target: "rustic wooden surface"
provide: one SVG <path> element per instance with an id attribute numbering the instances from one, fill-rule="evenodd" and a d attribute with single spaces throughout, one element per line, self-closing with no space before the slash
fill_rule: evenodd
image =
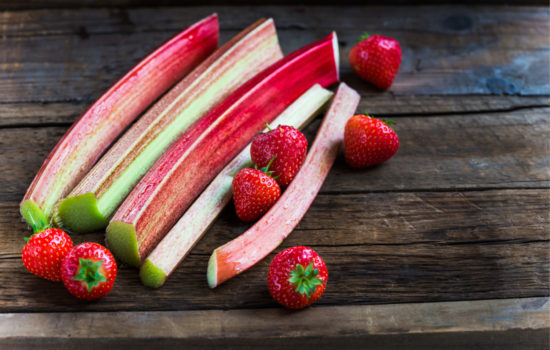
<path id="1" fill-rule="evenodd" d="M 35 314 L 0 314 L 0 337 L 6 347 L 17 347 L 23 341 L 38 349 L 57 349 L 71 343 L 80 350 L 97 349 L 99 344 L 119 348 L 130 345 L 134 349 L 175 349 L 185 345 L 185 349 L 208 348 L 241 348 L 284 349 L 303 347 L 313 347 L 317 349 L 424 349 L 428 348 L 465 349 L 503 348 L 508 349 L 546 349 L 548 345 L 545 329 L 550 305 L 547 298 L 527 298 L 482 301 L 404 304 L 313 307 L 297 312 L 281 309 L 253 309 L 196 311 L 77 313 Z M 90 333 L 90 328 L 99 323 L 105 326 Z M 315 320 L 315 327 L 310 327 L 311 320 Z M 150 338 L 152 332 L 157 338 Z M 319 329 L 323 330 L 319 337 Z"/>
<path id="2" fill-rule="evenodd" d="M 19 255 L 28 231 L 18 214 L 18 203 L 44 158 L 79 114 L 141 57 L 190 23 L 216 10 L 220 16 L 222 42 L 261 16 L 274 16 L 283 50 L 289 52 L 336 29 L 341 44 L 342 79 L 363 95 L 359 110 L 395 120 L 401 144 L 397 155 L 384 165 L 364 170 L 350 170 L 340 156 L 307 216 L 275 253 L 289 246 L 304 244 L 315 248 L 324 258 L 330 270 L 329 286 L 314 310 L 325 317 L 338 308 L 363 316 L 341 320 L 346 324 L 356 323 L 354 332 L 336 331 L 328 336 L 324 346 L 345 337 L 356 346 L 370 330 L 364 324 L 369 304 L 393 304 L 386 315 L 398 315 L 400 303 L 431 303 L 496 299 L 532 298 L 540 311 L 537 325 L 532 334 L 510 327 L 492 331 L 505 333 L 519 346 L 548 348 L 549 247 L 550 145 L 548 140 L 550 101 L 549 8 L 528 7 L 366 7 L 346 8 L 264 7 L 247 9 L 220 6 L 184 8 L 49 9 L 0 12 L 0 227 L 0 345 L 20 347 L 26 332 L 8 338 L 10 322 L 25 322 L 29 316 L 56 319 L 57 312 L 78 312 L 90 323 L 98 319 L 122 312 L 152 321 L 161 316 L 176 323 L 181 312 L 206 312 L 198 323 L 227 314 L 217 311 L 239 309 L 254 314 L 267 308 L 267 319 L 276 319 L 281 312 L 266 290 L 265 277 L 272 255 L 252 269 L 214 290 L 207 289 L 205 273 L 210 251 L 244 231 L 247 226 L 237 221 L 230 206 L 161 290 L 143 288 L 134 269 L 122 267 L 111 295 L 97 302 L 84 303 L 71 298 L 61 285 L 37 279 L 23 268 Z M 399 39 L 403 50 L 403 64 L 392 89 L 381 93 L 355 77 L 345 59 L 360 32 L 382 33 Z M 394 336 L 371 341 L 381 348 L 414 343 L 404 330 L 401 338 Z M 103 233 L 74 236 L 75 242 L 103 241 Z M 271 336 L 280 339 L 314 336 L 311 330 Z M 482 342 L 471 333 L 481 347 L 507 339 L 494 335 Z M 319 118 L 305 130 L 311 141 L 319 124 Z M 209 345 L 231 334 L 221 332 Z M 40 339 L 55 339 L 44 333 L 33 346 L 40 346 Z M 489 305 L 505 308 L 517 302 Z M 290 324 L 302 322 L 299 318 L 288 318 Z M 246 344 L 235 338 L 234 347 Z M 246 318 L 238 312 L 231 317 Z M 530 335 L 538 336 L 529 344 Z"/>

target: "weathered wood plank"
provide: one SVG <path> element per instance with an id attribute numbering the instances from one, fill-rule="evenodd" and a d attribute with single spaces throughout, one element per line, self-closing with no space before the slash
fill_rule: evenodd
<path id="1" fill-rule="evenodd" d="M 499 347 L 510 349 L 542 349 L 548 347 L 549 324 L 548 319 L 549 307 L 548 298 L 526 298 L 522 299 L 488 300 L 469 302 L 427 303 L 414 304 L 312 307 L 296 313 L 280 309 L 209 311 L 89 313 L 0 314 L 0 347 L 7 348 L 38 347 L 42 349 L 77 347 L 81 349 L 96 349 L 99 344 L 130 346 L 134 349 L 150 348 L 161 349 L 185 346 L 186 349 L 222 347 L 227 348 L 257 347 L 273 349 L 286 349 L 299 345 L 325 349 L 331 349 L 345 345 L 355 348 L 369 344 L 369 349 L 420 349 L 439 345 L 451 349 Z M 311 320 L 315 320 L 315 327 L 311 327 Z"/>
<path id="2" fill-rule="evenodd" d="M 276 21 L 279 29 L 309 31 L 351 29 L 403 31 L 426 31 L 427 35 L 463 33 L 513 35 L 514 42 L 502 43 L 510 47 L 519 40 L 518 36 L 541 33 L 544 29 L 544 23 L 549 15 L 547 7 L 539 7 L 437 6 L 402 6 L 398 7 L 378 6 L 355 6 L 351 7 L 337 6 L 255 6 L 244 9 L 239 7 L 229 6 L 157 7 L 152 8 L 136 8 L 126 9 L 116 8 L 52 9 L 25 11 L 3 12 L 0 16 L 0 22 L 4 37 L 65 35 L 79 34 L 83 26 L 88 35 L 120 33 L 136 32 L 146 32 L 179 31 L 184 23 L 190 23 L 215 11 L 220 17 L 220 26 L 222 30 L 238 30 L 248 25 L 259 17 L 273 17 Z M 537 41 L 520 44 L 533 48 L 537 48 Z M 506 25 L 510 22 L 518 27 L 514 30 Z M 502 26 L 493 26 L 504 19 Z"/>
<path id="3" fill-rule="evenodd" d="M 358 112 L 367 111 L 371 114 L 381 117 L 388 117 L 408 115 L 413 116 L 438 115 L 469 113 L 502 112 L 511 111 L 519 109 L 532 108 L 550 107 L 550 98 L 545 96 L 513 96 L 461 95 L 450 98 L 445 96 L 423 95 L 411 96 L 407 95 L 397 96 L 390 94 L 375 94 L 364 90 L 364 85 L 359 82 L 354 82 L 353 86 L 363 93 Z M 90 106 L 89 102 L 73 102 L 33 103 L 0 103 L 0 127 L 18 127 L 33 126 L 38 127 L 55 125 L 66 126 L 74 121 Z"/>
<path id="4" fill-rule="evenodd" d="M 437 117 L 398 117 L 395 128 L 400 138 L 400 149 L 392 159 L 381 166 L 360 170 L 352 170 L 345 163 L 342 156 L 338 158 L 321 191 L 328 192 L 416 190 L 524 187 L 535 187 L 548 186 L 550 182 L 550 160 L 548 156 L 549 142 L 547 136 L 550 129 L 550 121 L 547 116 L 550 108 L 539 108 L 487 114 L 473 114 Z M 45 158 L 68 127 L 48 127 L 44 128 L 10 128 L 0 129 L 0 185 L 0 197 L 4 200 L 16 201 L 20 199 Z M 318 128 L 320 117 L 305 130 L 310 141 Z M 369 109 L 369 100 L 364 100 L 358 110 Z"/>
<path id="5" fill-rule="evenodd" d="M 475 192 L 387 193 L 344 195 L 320 195 L 297 228 L 276 252 L 290 246 L 307 245 L 317 250 L 329 267 L 330 282 L 320 304 L 383 303 L 525 297 L 548 295 L 550 259 L 548 253 L 550 246 L 549 195 L 547 190 L 496 190 Z M 182 310 L 189 309 L 267 307 L 274 304 L 265 287 L 267 270 L 274 253 L 249 271 L 214 290 L 208 290 L 205 276 L 208 259 L 212 250 L 245 230 L 246 226 L 236 219 L 231 206 L 227 208 L 213 227 L 161 290 L 149 290 L 141 285 L 135 269 L 121 267 L 115 287 L 110 296 L 97 303 L 83 304 L 68 296 L 62 285 L 38 279 L 25 270 L 20 260 L 19 252 L 23 245 L 22 237 L 26 234 L 25 224 L 19 222 L 17 203 L 1 203 L 0 235 L 2 239 L 0 261 L 0 271 L 9 272 L 0 274 L 0 312 L 41 311 L 114 310 Z M 76 242 L 91 241 L 103 242 L 103 233 L 73 236 Z M 19 283 L 10 283 L 15 278 Z"/>
<path id="6" fill-rule="evenodd" d="M 0 5 L 0 10 L 17 10 L 51 8 L 80 8 L 85 7 L 89 8 L 110 7 L 118 8 L 137 7 L 172 6 L 182 6 L 182 2 L 177 0 L 4 0 Z M 532 6 L 546 6 L 547 2 L 540 0 L 508 0 L 504 3 L 498 0 L 463 0 L 460 4 L 467 5 L 495 5 L 499 6 L 503 5 Z M 420 0 L 415 1 L 405 0 L 388 0 L 383 3 L 386 5 L 411 5 L 417 3 L 420 5 L 432 4 L 439 5 L 443 4 L 438 0 Z M 187 0 L 184 4 L 188 6 L 223 6 L 227 5 L 227 1 L 219 0 Z M 338 3 L 340 5 L 372 5 L 377 6 L 381 2 L 372 0 L 344 0 Z M 312 6 L 327 5 L 334 5 L 334 2 L 325 0 L 302 0 L 299 4 Z M 286 0 L 268 0 L 261 3 L 264 5 L 295 5 L 296 1 Z M 231 5 L 256 5 L 258 3 L 250 0 L 232 0 Z"/>
<path id="7" fill-rule="evenodd" d="M 379 32 L 396 37 L 402 43 L 404 58 L 400 72 L 391 90 L 391 94 L 488 94 L 531 95 L 550 94 L 548 78 L 550 60 L 547 38 L 550 33 L 548 9 L 520 8 L 516 9 L 494 8 L 469 9 L 462 7 L 411 8 L 339 8 L 267 7 L 246 11 L 232 7 L 221 7 L 219 11 L 223 26 L 228 26 L 222 32 L 222 42 L 259 16 L 273 16 L 278 24 L 281 44 L 285 52 L 289 52 L 336 29 L 341 42 L 342 80 L 359 82 L 349 70 L 347 55 L 360 31 Z M 58 10 L 7 12 L 3 13 L 0 46 L 0 78 L 3 88 L 1 102 L 27 102 L 92 101 L 142 57 L 184 26 L 211 12 L 211 7 L 161 9 L 154 12 L 148 9 L 119 10 Z M 379 94 L 365 84 L 362 90 Z"/>

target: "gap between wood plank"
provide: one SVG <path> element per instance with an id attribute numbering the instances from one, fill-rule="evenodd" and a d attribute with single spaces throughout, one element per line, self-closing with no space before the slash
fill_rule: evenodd
<path id="1" fill-rule="evenodd" d="M 371 116 L 378 118 L 385 118 L 390 117 L 395 118 L 404 117 L 413 118 L 418 117 L 422 118 L 427 117 L 453 116 L 470 115 L 480 114 L 509 113 L 525 110 L 533 110 L 549 108 L 550 104 L 541 104 L 537 105 L 520 106 L 508 108 L 484 110 L 464 111 L 418 112 L 410 114 L 404 113 L 379 113 L 371 114 Z M 0 125 L 0 129 L 34 128 L 61 127 L 70 127 L 74 122 L 69 123 L 65 122 L 48 122 L 46 123 L 17 123 L 6 125 Z M 7 102 L 0 102 L 0 104 L 12 104 Z M 29 102 L 20 102 L 24 104 Z M 362 113 L 361 111 L 357 111 L 357 113 Z"/>

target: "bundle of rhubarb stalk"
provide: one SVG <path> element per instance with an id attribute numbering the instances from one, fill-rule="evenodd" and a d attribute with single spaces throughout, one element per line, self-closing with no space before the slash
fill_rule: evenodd
<path id="1" fill-rule="evenodd" d="M 333 93 L 325 89 L 339 81 L 339 57 L 336 33 L 331 34 L 286 56 L 282 55 L 273 19 L 260 19 L 218 48 L 218 17 L 214 14 L 184 30 L 146 57 L 102 95 L 70 128 L 49 155 L 28 189 L 20 205 L 21 214 L 34 231 L 23 252 L 24 263 L 31 272 L 53 280 L 62 280 L 73 295 L 86 299 L 98 298 L 108 293 L 116 276 L 116 264 L 111 260 L 110 251 L 119 262 L 140 268 L 141 282 L 152 288 L 159 288 L 207 231 L 234 194 L 239 217 L 256 221 L 245 233 L 214 251 L 205 270 L 208 283 L 212 288 L 246 270 L 268 255 L 290 234 L 309 208 L 334 162 L 343 139 L 346 122 L 352 117 L 359 101 L 358 94 L 342 82 Z M 268 124 L 289 126 L 284 136 L 293 139 L 332 100 L 313 143 L 307 152 L 307 141 L 291 167 L 283 158 L 294 145 L 282 147 L 277 155 L 258 149 L 252 153 L 258 159 L 263 158 L 267 166 L 254 159 L 262 169 L 252 169 L 250 143 Z M 292 280 L 304 294 L 315 290 L 315 285 L 326 283 L 316 268 L 301 265 Z M 105 230 L 107 249 L 97 243 L 85 243 L 76 247 L 61 230 L 74 234 Z M 269 189 L 250 199 L 255 181 Z M 46 259 L 33 245 L 53 254 Z M 247 176 L 239 174 L 246 168 L 250 170 Z M 271 203 L 261 203 L 263 194 Z M 303 277 L 311 273 L 313 280 Z"/>

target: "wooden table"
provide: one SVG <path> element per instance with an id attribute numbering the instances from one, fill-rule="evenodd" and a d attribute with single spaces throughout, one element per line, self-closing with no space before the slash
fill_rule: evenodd
<path id="1" fill-rule="evenodd" d="M 219 6 L 183 8 L 55 9 L 0 11 L 0 340 L 0 348 L 95 348 L 102 345 L 167 348 L 184 343 L 188 348 L 261 346 L 275 349 L 309 345 L 317 348 L 350 347 L 395 349 L 446 346 L 453 349 L 492 347 L 547 349 L 549 345 L 549 192 L 550 32 L 548 7 L 346 7 L 263 7 L 251 9 Z M 300 312 L 285 311 L 270 298 L 266 286 L 266 272 L 272 255 L 242 275 L 211 291 L 204 278 L 210 251 L 244 231 L 247 226 L 237 221 L 231 205 L 161 290 L 151 290 L 141 285 L 135 269 L 121 266 L 111 295 L 94 303 L 78 302 L 61 285 L 38 279 L 24 269 L 19 255 L 29 231 L 19 218 L 18 203 L 45 157 L 78 115 L 134 63 L 173 34 L 214 10 L 220 15 L 222 43 L 261 16 L 274 17 L 285 54 L 335 30 L 340 41 L 342 80 L 362 93 L 359 111 L 394 120 L 401 144 L 397 155 L 385 164 L 361 171 L 350 170 L 340 156 L 308 214 L 276 252 L 293 245 L 311 245 L 325 260 L 331 273 L 326 293 L 316 305 Z M 357 78 L 351 71 L 346 56 L 362 31 L 393 36 L 402 44 L 403 62 L 398 76 L 390 91 L 379 92 Z M 73 236 L 76 243 L 103 240 L 103 233 Z M 310 141 L 319 125 L 320 117 L 305 131 Z"/>

